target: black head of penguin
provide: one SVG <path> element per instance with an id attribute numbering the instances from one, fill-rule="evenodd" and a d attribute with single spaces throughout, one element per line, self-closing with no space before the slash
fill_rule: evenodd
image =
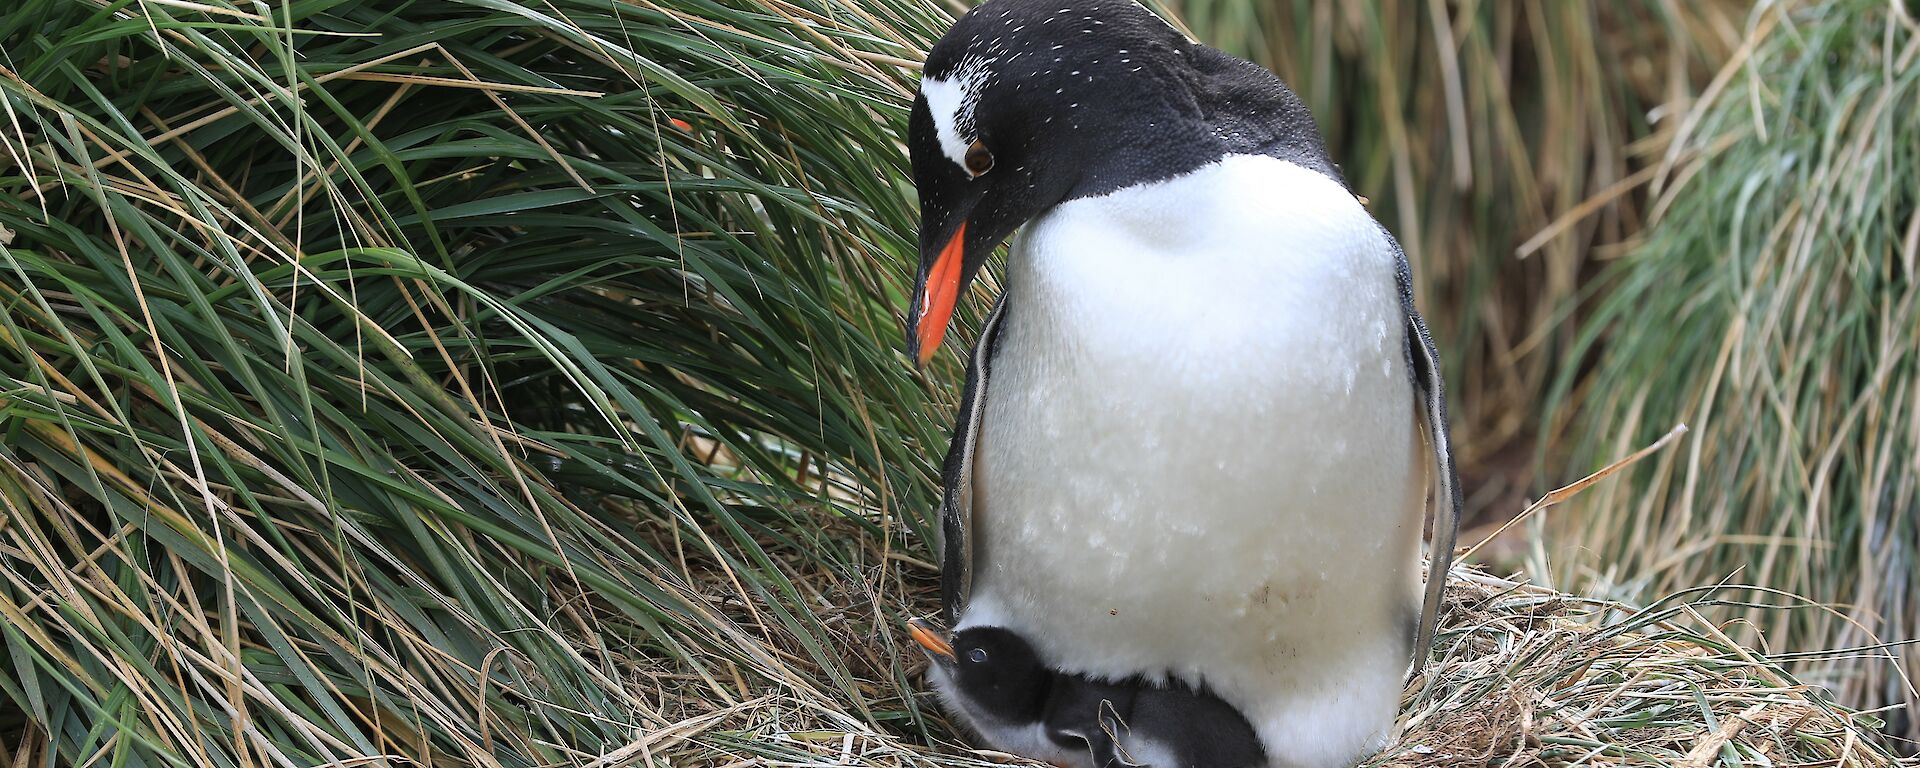
<path id="1" fill-rule="evenodd" d="M 1338 179 L 1308 111 L 1276 76 L 1253 64 L 1193 42 L 1133 0 L 990 0 L 964 16 L 929 52 L 909 125 L 908 146 L 921 205 L 920 270 L 909 318 L 909 345 L 924 362 L 942 337 L 955 301 L 997 246 L 1023 224 L 1061 202 L 1178 176 L 1233 154 L 1273 154 Z"/>
<path id="2" fill-rule="evenodd" d="M 1037 722 L 1041 717 L 1055 674 L 1045 666 L 1034 649 L 1020 635 L 1001 627 L 974 627 L 958 631 L 952 635 L 953 655 L 949 658 L 935 658 L 935 662 L 946 666 L 957 690 L 982 712 L 1005 722 Z"/>

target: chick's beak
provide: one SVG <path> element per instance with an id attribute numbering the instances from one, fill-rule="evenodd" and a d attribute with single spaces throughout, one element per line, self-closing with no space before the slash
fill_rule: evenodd
<path id="1" fill-rule="evenodd" d="M 908 622 L 909 633 L 913 640 L 930 654 L 948 663 L 957 661 L 952 645 L 936 631 L 924 620 L 915 618 Z"/>

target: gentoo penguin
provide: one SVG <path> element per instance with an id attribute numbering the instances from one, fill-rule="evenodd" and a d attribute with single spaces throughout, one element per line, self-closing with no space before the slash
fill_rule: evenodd
<path id="1" fill-rule="evenodd" d="M 961 409 L 945 465 L 941 533 L 944 605 L 948 627 L 1000 626 L 1024 638 L 1056 669 L 1096 680 L 1148 679 L 1202 686 L 1247 716 L 1274 766 L 1325 768 L 1354 764 L 1390 739 L 1404 672 L 1428 648 L 1459 509 L 1437 355 L 1412 299 L 1409 266 L 1397 244 L 1345 185 L 1302 103 L 1271 72 L 1192 41 L 1131 0 L 989 0 L 963 17 L 930 51 L 909 124 L 908 146 L 921 205 L 920 268 L 907 322 L 910 352 L 924 363 L 940 344 L 956 301 L 997 246 L 1014 234 L 1002 295 L 972 352 Z M 1425 610 L 1419 593 L 1421 529 L 1429 490 L 1436 502 Z"/>
<path id="2" fill-rule="evenodd" d="M 1004 628 L 976 626 L 952 634 L 950 640 L 917 620 L 909 626 L 913 637 L 930 658 L 930 674 L 941 681 L 940 691 L 951 698 L 948 704 L 972 730 L 1008 750 L 1072 768 L 1124 768 L 1131 765 L 1158 768 L 1250 768 L 1266 764 L 1263 749 L 1249 722 L 1235 709 L 1209 693 L 1177 682 L 1155 684 L 1138 677 L 1116 682 L 1099 681 L 1050 669 L 1024 638 Z"/>

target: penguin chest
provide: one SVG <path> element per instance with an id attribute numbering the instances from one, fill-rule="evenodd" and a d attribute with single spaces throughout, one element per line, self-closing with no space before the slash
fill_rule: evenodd
<path id="1" fill-rule="evenodd" d="M 1001 624 L 1029 634 L 1042 654 L 1068 670 L 1098 675 L 1174 674 L 1190 682 L 1299 677 L 1362 644 L 1394 646 L 1413 601 L 1424 475 L 1416 470 L 1417 436 L 1392 247 L 1350 194 L 1327 178 L 1272 158 L 1232 158 L 1182 178 L 1064 204 L 1030 225 L 1017 242 L 1009 266 L 1008 302 L 986 392 L 974 474 L 975 591 L 962 625 Z"/>

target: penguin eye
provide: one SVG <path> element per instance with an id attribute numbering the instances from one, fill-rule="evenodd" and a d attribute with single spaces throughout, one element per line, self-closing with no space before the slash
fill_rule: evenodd
<path id="1" fill-rule="evenodd" d="M 982 141 L 975 140 L 968 149 L 964 158 L 966 171 L 973 177 L 977 177 L 986 173 L 991 170 L 994 164 L 994 158 L 991 152 Z"/>
<path id="2" fill-rule="evenodd" d="M 969 661 L 976 664 L 985 663 L 989 657 L 988 652 L 982 648 L 974 648 L 969 652 L 968 657 Z"/>

